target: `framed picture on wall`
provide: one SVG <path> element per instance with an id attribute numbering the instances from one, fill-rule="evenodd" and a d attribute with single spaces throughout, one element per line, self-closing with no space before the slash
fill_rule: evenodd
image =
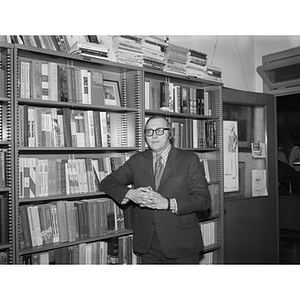
<path id="1" fill-rule="evenodd" d="M 104 80 L 103 84 L 104 100 L 104 104 L 107 105 L 112 106 L 116 106 L 121 107 L 120 98 L 119 86 L 117 81 L 112 81 Z"/>
<path id="2" fill-rule="evenodd" d="M 239 179 L 238 156 L 239 143 L 238 134 L 238 121 L 223 121 L 223 144 L 224 149 L 223 153 L 224 157 L 224 192 L 231 192 L 239 190 Z"/>
<path id="3" fill-rule="evenodd" d="M 238 122 L 238 126 L 239 146 L 239 152 L 251 152 L 251 141 L 253 141 L 254 116 L 254 108 L 251 106 L 244 106 L 232 104 L 224 103 L 223 110 L 223 120 L 232 120 Z"/>

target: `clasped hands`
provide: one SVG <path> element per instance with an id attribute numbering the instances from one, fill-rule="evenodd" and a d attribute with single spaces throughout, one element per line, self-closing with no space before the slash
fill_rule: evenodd
<path id="1" fill-rule="evenodd" d="M 130 189 L 126 195 L 129 199 L 142 207 L 146 207 L 152 209 L 167 209 L 168 203 L 167 199 L 165 198 L 155 191 L 153 191 L 151 187 L 139 187 L 141 188 L 134 189 Z"/>

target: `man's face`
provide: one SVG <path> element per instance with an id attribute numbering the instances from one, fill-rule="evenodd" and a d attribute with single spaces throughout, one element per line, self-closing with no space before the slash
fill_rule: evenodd
<path id="1" fill-rule="evenodd" d="M 170 143 L 169 137 L 170 133 L 170 130 L 164 130 L 164 131 L 163 135 L 157 135 L 154 131 L 152 136 L 148 137 L 146 135 L 146 141 L 148 145 L 148 146 L 153 152 L 158 153 L 162 152 Z M 166 120 L 160 118 L 154 118 L 149 121 L 145 129 L 152 129 L 154 130 L 158 128 L 168 128 Z"/>

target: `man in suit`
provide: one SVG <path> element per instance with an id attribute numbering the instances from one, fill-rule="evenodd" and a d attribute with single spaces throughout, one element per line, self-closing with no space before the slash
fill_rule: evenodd
<path id="1" fill-rule="evenodd" d="M 178 149 L 172 146 L 172 128 L 168 120 L 161 116 L 152 116 L 145 125 L 145 139 L 149 150 L 135 154 L 122 166 L 103 180 L 100 188 L 120 204 L 125 204 L 129 201 L 134 202 L 133 235 L 133 250 L 141 256 L 143 264 L 199 264 L 200 253 L 203 249 L 203 242 L 196 212 L 208 209 L 211 203 L 211 199 L 203 167 L 195 153 Z M 133 184 L 134 188 L 128 188 L 129 184 Z M 156 171 L 156 167 L 161 169 Z"/>

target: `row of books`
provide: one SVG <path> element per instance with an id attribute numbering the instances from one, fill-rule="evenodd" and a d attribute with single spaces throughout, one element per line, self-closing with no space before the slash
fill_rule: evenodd
<path id="1" fill-rule="evenodd" d="M 104 236 L 109 233 L 115 231 L 125 229 L 124 211 L 109 198 L 99 198 L 95 199 L 88 199 L 73 201 L 55 201 L 50 203 L 34 205 L 20 205 L 20 229 L 21 227 L 20 241 L 21 249 L 57 243 L 70 242 L 90 238 Z"/>
<path id="2" fill-rule="evenodd" d="M 36 264 L 51 265 L 55 264 L 70 265 L 70 264 L 77 265 L 124 265 L 139 264 L 140 260 L 134 253 L 132 250 L 132 235 L 127 235 L 129 236 L 114 237 L 108 240 L 89 243 L 83 243 L 66 247 L 54 249 L 49 251 L 25 255 L 21 256 L 22 264 L 30 264 L 34 265 Z"/>
<path id="3" fill-rule="evenodd" d="M 200 259 L 200 264 L 203 265 L 209 265 L 213 264 L 213 252 L 210 252 L 203 254 Z"/>
<path id="4" fill-rule="evenodd" d="M 48 36 L 49 35 L 33 35 L 35 36 L 27 35 L 7 35 L 5 36 L 0 36 L 1 41 L 9 43 L 25 45 L 39 48 L 48 50 L 52 50 L 66 53 L 70 53 L 72 50 L 72 48 L 77 42 L 82 43 L 95 43 L 99 45 L 98 47 L 108 50 L 105 46 L 99 43 L 99 41 L 103 41 L 99 38 L 102 36 L 89 35 L 85 36 L 65 35 L 60 35 L 56 36 L 52 35 Z M 105 59 L 104 55 L 102 59 Z M 102 37 L 105 38 L 105 36 Z"/>
<path id="5" fill-rule="evenodd" d="M 220 68 L 207 65 L 207 54 L 196 50 L 176 45 L 169 42 L 167 36 L 119 35 L 110 36 L 84 35 L 80 36 L 7 36 L 3 38 L 6 42 L 27 45 L 51 50 L 64 52 L 101 59 L 114 61 L 127 64 L 159 70 L 178 74 L 222 82 L 222 73 Z"/>
<path id="6" fill-rule="evenodd" d="M 204 78 L 205 78 L 207 65 L 207 55 L 204 53 L 190 49 L 189 50 L 187 55 L 186 68 L 186 75 L 193 77 Z"/>
<path id="7" fill-rule="evenodd" d="M 143 66 L 147 68 L 155 69 L 156 70 L 163 71 L 165 66 L 165 55 L 168 44 L 165 36 L 144 36 L 142 39 L 143 62 Z"/>
<path id="8" fill-rule="evenodd" d="M 171 120 L 172 127 L 174 139 L 174 146 L 182 148 L 216 148 L 216 121 L 212 120 L 206 120 L 187 119 L 183 120 Z"/>
<path id="9" fill-rule="evenodd" d="M 208 163 L 208 160 L 206 158 L 204 159 L 200 157 L 199 156 L 199 160 L 200 162 L 203 166 L 205 174 L 205 177 L 208 183 L 210 183 L 211 180 L 210 175 Z"/>
<path id="10" fill-rule="evenodd" d="M 204 221 L 207 217 L 214 216 L 218 215 L 220 211 L 219 206 L 219 185 L 217 184 L 209 184 L 208 187 L 211 197 L 212 201 L 210 206 L 207 210 L 198 212 L 198 214 L 199 220 Z"/>
<path id="11" fill-rule="evenodd" d="M 0 265 L 4 265 L 8 264 L 8 254 L 5 252 L 0 252 Z"/>
<path id="12" fill-rule="evenodd" d="M 110 39 L 112 52 L 114 53 L 114 57 L 117 62 L 133 65 L 141 67 L 143 66 L 143 57 L 142 44 L 142 40 L 140 37 L 129 35 L 125 35 L 127 36 L 112 36 Z"/>
<path id="13" fill-rule="evenodd" d="M 118 113 L 87 110 L 78 110 L 67 108 L 36 107 L 25 105 L 19 105 L 19 126 L 20 130 L 19 139 L 19 145 L 25 147 L 135 147 L 135 113 Z"/>
<path id="14" fill-rule="evenodd" d="M 194 115 L 200 115 L 211 116 L 213 113 L 212 109 L 213 105 L 212 100 L 212 96 L 211 92 L 204 91 L 203 89 L 179 85 L 168 82 L 164 82 L 156 80 L 146 80 L 145 83 L 145 109 L 156 110 L 161 110 L 170 112 L 191 114 Z"/>
<path id="15" fill-rule="evenodd" d="M 166 50 L 164 71 L 170 72 L 173 73 L 185 75 L 186 71 L 186 67 L 187 57 L 189 49 L 185 47 L 182 47 L 172 44 L 169 43 L 167 48 Z"/>
<path id="16" fill-rule="evenodd" d="M 111 88 L 105 86 L 109 83 L 104 80 L 104 74 L 100 70 L 92 69 L 81 69 L 70 66 L 59 64 L 55 62 L 34 60 L 20 60 L 20 91 L 19 96 L 25 99 L 46 100 L 75 103 L 91 104 L 101 106 L 108 104 L 111 105 L 120 106 L 120 100 L 119 90 L 116 90 L 117 94 L 114 102 L 107 98 L 106 89 Z"/>
<path id="17" fill-rule="evenodd" d="M 204 247 L 215 244 L 216 240 L 215 235 L 215 229 L 216 231 L 215 225 L 215 221 L 207 221 L 209 222 L 200 223 L 200 227 L 203 239 Z"/>
<path id="18" fill-rule="evenodd" d="M 9 214 L 8 209 L 8 198 L 7 194 L 0 194 L 0 244 L 4 244 L 8 243 L 8 224 L 9 226 L 8 219 Z"/>
<path id="19" fill-rule="evenodd" d="M 119 168 L 130 156 L 126 153 L 120 153 L 108 155 L 103 154 L 96 157 L 75 157 L 73 153 L 64 156 L 40 157 L 19 157 L 19 199 L 26 198 L 44 197 L 56 195 L 73 195 L 83 193 L 90 193 L 99 191 L 99 183 L 108 175 Z"/>
<path id="20" fill-rule="evenodd" d="M 111 51 L 112 54 L 110 59 L 117 62 L 134 65 L 177 74 L 186 75 L 186 76 L 206 79 L 214 81 L 222 82 L 222 72 L 220 68 L 211 65 L 207 65 L 207 54 L 196 50 L 169 43 L 167 36 L 147 36 L 125 35 L 115 36 L 107 37 L 104 42 Z M 88 44 L 88 39 L 86 41 Z"/>

